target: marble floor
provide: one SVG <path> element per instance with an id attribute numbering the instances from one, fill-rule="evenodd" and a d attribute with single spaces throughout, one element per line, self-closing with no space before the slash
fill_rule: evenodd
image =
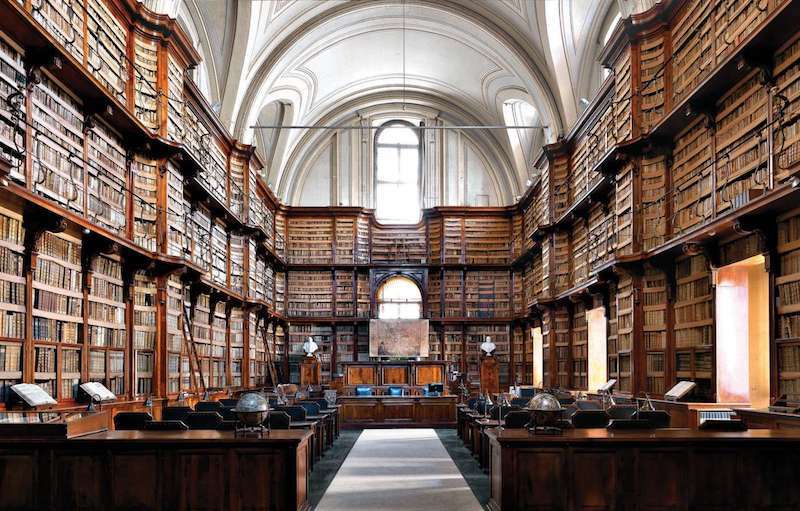
<path id="1" fill-rule="evenodd" d="M 354 445 L 316 508 L 319 511 L 356 511 L 360 510 L 383 511 L 447 510 L 462 511 L 480 511 L 482 507 L 437 435 L 433 429 L 375 429 L 363 431 Z"/>

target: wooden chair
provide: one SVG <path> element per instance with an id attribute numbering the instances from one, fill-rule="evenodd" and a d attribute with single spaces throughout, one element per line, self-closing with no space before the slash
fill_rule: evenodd
<path id="1" fill-rule="evenodd" d="M 195 412 L 219 412 L 223 407 L 222 403 L 218 401 L 201 401 L 195 404 Z"/>
<path id="2" fill-rule="evenodd" d="M 278 411 L 282 411 L 288 414 L 292 421 L 306 421 L 306 410 L 301 406 L 282 406 L 275 409 Z"/>
<path id="3" fill-rule="evenodd" d="M 305 410 L 307 416 L 316 416 L 320 414 L 320 408 L 318 404 L 314 402 L 305 401 L 296 403 Z"/>
<path id="4" fill-rule="evenodd" d="M 220 414 L 216 412 L 193 412 L 188 414 L 184 422 L 190 430 L 215 430 L 219 428 L 223 420 Z"/>
<path id="5" fill-rule="evenodd" d="M 115 430 L 143 430 L 148 422 L 152 421 L 153 417 L 149 413 L 143 412 L 119 412 L 114 417 L 114 426 Z"/>
<path id="6" fill-rule="evenodd" d="M 623 405 L 615 405 L 610 407 L 606 410 L 608 414 L 611 419 L 631 419 L 637 411 L 637 409 L 635 406 Z"/>
<path id="7" fill-rule="evenodd" d="M 169 406 L 162 409 L 162 421 L 174 420 L 183 421 L 187 416 L 187 415 L 193 411 L 190 407 L 186 406 Z"/>
<path id="8" fill-rule="evenodd" d="M 280 411 L 271 411 L 268 418 L 269 427 L 272 429 L 290 429 L 291 418 L 286 412 Z"/>
<path id="9" fill-rule="evenodd" d="M 577 410 L 572 416 L 572 425 L 576 428 L 604 428 L 608 425 L 609 417 L 607 413 L 603 410 Z"/>
<path id="10" fill-rule="evenodd" d="M 505 428 L 512 429 L 518 429 L 526 427 L 529 422 L 530 418 L 530 414 L 526 411 L 517 410 L 515 411 L 510 411 L 505 417 Z"/>
<path id="11" fill-rule="evenodd" d="M 179 420 L 165 420 L 163 421 L 151 421 L 146 424 L 144 429 L 150 431 L 185 431 L 189 429 L 186 424 Z"/>

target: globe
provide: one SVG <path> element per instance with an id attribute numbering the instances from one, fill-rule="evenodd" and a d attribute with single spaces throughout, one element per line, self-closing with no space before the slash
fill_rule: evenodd
<path id="1" fill-rule="evenodd" d="M 267 417 L 269 410 L 269 402 L 262 394 L 254 392 L 242 394 L 233 411 L 237 414 L 241 422 L 250 427 L 261 425 Z"/>
<path id="2" fill-rule="evenodd" d="M 556 397 L 548 393 L 538 393 L 528 402 L 527 407 L 529 410 L 536 411 L 550 411 L 561 410 L 562 406 Z"/>

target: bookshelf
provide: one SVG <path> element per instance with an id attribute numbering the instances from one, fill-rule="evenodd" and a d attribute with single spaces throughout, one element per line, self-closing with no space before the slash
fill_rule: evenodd
<path id="1" fill-rule="evenodd" d="M 465 316 L 464 306 L 464 276 L 462 271 L 454 270 L 445 270 L 443 273 L 444 300 L 443 304 L 444 310 L 444 317 L 453 318 L 460 318 Z"/>
<path id="2" fill-rule="evenodd" d="M 525 217 L 530 214 L 533 217 L 534 208 L 529 205 L 522 214 L 518 213 L 513 215 L 511 222 L 511 240 L 510 247 L 511 252 L 510 256 L 513 261 L 523 253 L 523 248 L 526 244 L 525 233 Z"/>
<path id="3" fill-rule="evenodd" d="M 737 48 L 740 43 L 769 15 L 771 1 L 764 4 L 756 4 L 749 2 L 735 3 L 731 4 L 722 2 L 714 12 L 714 56 L 717 64 L 722 61 Z"/>
<path id="4" fill-rule="evenodd" d="M 555 384 L 560 387 L 565 388 L 570 388 L 571 380 L 570 342 L 571 338 L 570 327 L 570 309 L 565 305 L 554 308 L 553 315 L 553 345 L 555 352 L 556 371 L 555 378 Z"/>
<path id="5" fill-rule="evenodd" d="M 675 139 L 674 160 L 671 171 L 673 181 L 672 228 L 675 233 L 684 232 L 701 223 L 712 215 L 712 176 L 710 163 L 713 159 L 713 137 L 703 118 L 699 116 L 687 126 Z"/>
<path id="6" fill-rule="evenodd" d="M 217 302 L 214 307 L 211 328 L 211 343 L 212 371 L 210 378 L 212 388 L 222 388 L 227 384 L 226 375 L 226 368 L 228 356 L 227 349 L 227 337 L 229 333 L 226 309 L 226 304 L 222 302 Z"/>
<path id="7" fill-rule="evenodd" d="M 800 210 L 795 209 L 778 217 L 777 246 L 779 257 L 780 274 L 774 279 L 777 290 L 776 313 L 777 327 L 776 338 L 778 362 L 778 385 L 780 394 L 786 394 L 792 400 L 800 399 L 800 359 L 797 358 L 800 353 L 800 291 L 800 241 Z"/>
<path id="8" fill-rule="evenodd" d="M 588 327 L 586 317 L 586 306 L 582 303 L 573 304 L 571 332 L 571 357 L 572 373 L 571 388 L 582 390 L 588 390 Z"/>
<path id="9" fill-rule="evenodd" d="M 157 280 L 143 272 L 138 272 L 134 275 L 133 286 L 133 344 L 135 365 L 134 388 L 135 395 L 152 395 L 154 391 L 153 383 L 157 328 Z"/>
<path id="10" fill-rule="evenodd" d="M 227 282 L 229 253 L 228 248 L 228 235 L 224 224 L 220 220 L 214 219 L 211 223 L 211 230 L 210 235 L 211 243 L 210 247 L 211 251 L 211 280 L 216 283 L 225 286 Z"/>
<path id="11" fill-rule="evenodd" d="M 429 346 L 429 360 L 443 360 L 442 343 L 442 334 L 441 329 L 432 326 L 429 330 L 429 336 L 428 340 Z"/>
<path id="12" fill-rule="evenodd" d="M 443 220 L 440 216 L 435 218 L 428 218 L 426 223 L 427 227 L 428 261 L 432 264 L 441 264 L 442 260 L 443 227 Z"/>
<path id="13" fill-rule="evenodd" d="M 333 281 L 329 271 L 289 271 L 287 281 L 288 303 L 288 316 L 313 317 L 329 317 L 333 315 Z"/>
<path id="14" fill-rule="evenodd" d="M 16 181 L 24 181 L 24 162 L 21 153 L 25 145 L 25 130 L 24 123 L 27 118 L 24 106 L 21 96 L 18 103 L 14 103 L 12 96 L 24 89 L 27 81 L 24 67 L 23 52 L 17 47 L 0 32 L 0 154 L 13 164 L 9 176 Z"/>
<path id="15" fill-rule="evenodd" d="M 428 274 L 427 284 L 428 316 L 434 318 L 443 317 L 443 306 L 442 284 L 443 276 L 441 271 L 432 270 Z"/>
<path id="16" fill-rule="evenodd" d="M 667 318 L 668 308 L 666 275 L 658 269 L 650 268 L 645 270 L 642 282 L 643 338 L 646 355 L 646 380 L 645 389 L 649 394 L 663 395 L 666 389 L 665 368 L 667 341 Z"/>
<path id="17" fill-rule="evenodd" d="M 356 353 L 355 334 L 355 325 L 344 324 L 337 324 L 335 328 L 336 362 L 335 368 L 332 369 L 335 374 L 343 374 L 344 370 L 341 364 L 354 361 Z"/>
<path id="18" fill-rule="evenodd" d="M 587 226 L 588 230 L 587 237 L 587 258 L 588 272 L 593 273 L 594 269 L 612 259 L 615 252 L 615 243 L 614 218 L 612 213 L 606 210 L 601 203 L 591 207 L 589 213 Z M 537 267 L 541 268 L 541 264 Z"/>
<path id="19" fill-rule="evenodd" d="M 371 231 L 371 263 L 376 264 L 382 263 L 405 264 L 424 264 L 426 260 L 427 249 L 424 225 L 417 226 L 373 225 Z"/>
<path id="20" fill-rule="evenodd" d="M 279 314 L 286 314 L 286 292 L 287 274 L 284 272 L 275 271 L 275 294 L 274 303 L 275 311 Z"/>
<path id="21" fill-rule="evenodd" d="M 481 218 L 467 217 L 464 222 L 464 232 L 467 264 L 496 264 L 500 265 L 509 263 L 509 254 L 508 241 L 511 236 L 510 223 L 507 218 Z"/>
<path id="22" fill-rule="evenodd" d="M 371 242 L 371 228 L 369 218 L 362 216 L 358 216 L 356 223 L 355 261 L 358 264 L 367 264 L 370 262 Z"/>
<path id="23" fill-rule="evenodd" d="M 548 309 L 546 309 L 541 312 L 540 324 L 542 336 L 542 363 L 543 385 L 546 387 L 552 387 L 554 384 L 551 366 L 553 351 L 552 345 L 553 341 L 553 336 L 551 333 L 553 318 L 552 312 Z"/>
<path id="24" fill-rule="evenodd" d="M 84 55 L 84 11 L 83 2 L 79 0 L 43 0 L 37 5 L 37 9 L 32 9 L 32 18 L 61 45 L 67 53 L 74 57 L 77 61 L 82 62 Z"/>
<path id="25" fill-rule="evenodd" d="M 630 163 L 626 163 L 618 170 L 615 185 L 614 201 L 616 218 L 615 233 L 616 251 L 617 255 L 624 255 L 631 254 L 635 251 L 634 242 L 634 178 L 635 170 L 634 165 Z"/>
<path id="26" fill-rule="evenodd" d="M 126 211 L 127 199 L 125 191 L 127 187 L 127 163 L 123 141 L 113 130 L 99 120 L 97 125 L 87 133 L 88 201 L 88 218 L 96 224 L 106 228 L 118 236 L 124 237 L 126 228 Z"/>
<path id="27" fill-rule="evenodd" d="M 698 86 L 713 68 L 714 57 L 713 52 L 714 37 L 712 32 L 714 3 L 708 2 L 688 2 L 678 14 L 675 22 L 671 29 L 672 45 L 672 105 L 678 104 Z"/>
<path id="28" fill-rule="evenodd" d="M 230 247 L 229 256 L 229 274 L 228 287 L 234 292 L 241 295 L 244 295 L 245 275 L 245 246 L 246 240 L 244 236 L 230 233 L 229 238 Z M 253 270 L 258 271 L 257 267 Z"/>
<path id="29" fill-rule="evenodd" d="M 23 341 L 25 337 L 25 318 L 26 314 L 25 295 L 26 283 L 24 271 L 24 245 L 25 234 L 22 222 L 22 217 L 9 210 L 0 207 L 0 312 L 0 362 L 0 398 L 8 396 L 10 386 L 22 382 L 22 363 Z"/>
<path id="30" fill-rule="evenodd" d="M 464 247 L 462 240 L 464 235 L 465 227 L 465 222 L 463 218 L 443 217 L 443 230 L 442 239 L 444 255 L 443 256 L 443 262 L 446 264 L 457 264 L 463 262 L 462 259 Z"/>
<path id="31" fill-rule="evenodd" d="M 677 261 L 675 270 L 676 292 L 674 307 L 675 366 L 677 381 L 690 380 L 697 383 L 696 395 L 712 399 L 715 391 L 712 386 L 713 376 L 712 370 L 713 364 L 714 327 L 713 292 L 710 273 L 705 257 L 702 255 L 684 256 Z"/>
<path id="32" fill-rule="evenodd" d="M 212 320 L 212 315 L 210 307 L 210 296 L 204 293 L 197 296 L 190 319 L 191 319 L 191 330 L 200 365 L 202 369 L 203 380 L 202 385 L 205 388 L 211 387 L 210 372 L 211 365 L 210 360 L 212 353 L 212 334 L 211 330 Z M 200 374 L 195 366 L 196 377 L 195 381 L 201 385 Z"/>
<path id="33" fill-rule="evenodd" d="M 639 67 L 639 80 L 642 88 L 640 92 L 641 124 L 641 132 L 647 132 L 663 118 L 665 111 L 665 75 L 664 71 L 665 59 L 665 46 L 666 38 L 663 33 L 658 33 L 640 42 L 639 51 L 640 60 Z"/>
<path id="34" fill-rule="evenodd" d="M 649 250 L 661 245 L 666 241 L 667 233 L 667 188 L 668 184 L 666 155 L 651 155 L 642 157 L 641 168 L 642 228 L 643 232 L 642 239 L 642 250 Z"/>
<path id="35" fill-rule="evenodd" d="M 177 143 L 183 143 L 185 135 L 185 126 L 183 115 L 185 98 L 183 93 L 184 89 L 184 75 L 186 71 L 184 67 L 171 52 L 167 58 L 167 99 L 168 103 L 167 112 L 167 135 L 169 139 Z"/>
<path id="36" fill-rule="evenodd" d="M 509 296 L 510 296 L 510 277 L 507 271 L 467 271 L 465 281 L 465 302 L 466 318 L 507 318 L 511 316 Z"/>
<path id="37" fill-rule="evenodd" d="M 155 131 L 159 129 L 159 96 L 158 75 L 159 71 L 158 60 L 158 42 L 142 34 L 134 37 L 134 71 L 133 75 L 134 83 L 135 112 L 138 119 L 150 130 Z"/>
<path id="38" fill-rule="evenodd" d="M 334 273 L 335 291 L 335 300 L 336 306 L 335 315 L 339 317 L 352 317 L 356 314 L 355 309 L 355 304 L 354 273 L 351 271 L 336 270 Z M 338 250 L 338 242 L 337 244 L 337 252 Z"/>
<path id="39" fill-rule="evenodd" d="M 229 209 L 234 216 L 240 220 L 244 219 L 245 180 L 246 168 L 247 163 L 241 154 L 233 152 L 227 160 L 228 162 L 228 200 L 227 204 Z"/>
<path id="40" fill-rule="evenodd" d="M 775 65 L 773 71 L 775 86 L 774 97 L 781 95 L 789 101 L 786 105 L 779 105 L 778 115 L 783 111 L 782 117 L 775 118 L 776 126 L 773 130 L 774 159 L 775 173 L 777 179 L 782 181 L 797 171 L 800 160 L 800 98 L 800 35 L 796 35 L 778 50 L 775 56 Z"/>
<path id="41" fill-rule="evenodd" d="M 154 252 L 157 248 L 158 197 L 158 162 L 141 154 L 136 154 L 131 163 L 131 172 L 133 180 L 133 200 L 134 230 L 133 237 L 134 243 L 147 250 Z"/>
<path id="42" fill-rule="evenodd" d="M 464 359 L 464 332 L 463 325 L 451 324 L 445 324 L 443 328 L 444 346 L 444 360 L 450 362 L 452 368 L 457 368 L 463 372 L 467 369 Z M 479 379 L 470 377 L 470 381 L 475 382 L 479 381 Z"/>
<path id="43" fill-rule="evenodd" d="M 287 246 L 287 262 L 298 264 L 331 264 L 333 259 L 333 219 L 328 217 L 319 218 L 313 217 L 289 217 L 287 224 L 288 229 Z"/>
<path id="44" fill-rule="evenodd" d="M 126 100 L 126 84 L 128 79 L 127 50 L 128 30 L 113 13 L 107 4 L 100 0 L 88 0 L 86 4 L 87 66 L 91 74 L 118 100 L 124 104 Z"/>
<path id="45" fill-rule="evenodd" d="M 526 314 L 527 308 L 527 304 L 525 300 L 525 296 L 523 282 L 523 271 L 516 271 L 512 273 L 511 278 L 512 285 L 511 290 L 512 296 L 511 294 L 512 311 L 514 316 L 522 316 Z"/>
<path id="46" fill-rule="evenodd" d="M 634 305 L 635 283 L 632 275 L 623 275 L 618 279 L 616 294 L 616 352 L 618 381 L 617 390 L 624 392 L 633 392 L 633 369 L 634 327 Z"/>
<path id="47" fill-rule="evenodd" d="M 566 290 L 570 287 L 571 277 L 570 246 L 570 231 L 558 231 L 553 234 L 553 242 L 554 264 L 552 268 L 553 286 L 553 293 L 558 293 Z"/>
<path id="48" fill-rule="evenodd" d="M 569 281 L 569 286 L 575 286 L 585 281 L 588 277 L 588 266 L 587 249 L 588 239 L 587 220 L 578 218 L 572 225 L 570 237 L 571 243 L 571 249 L 567 260 L 572 259 L 571 266 L 572 264 Z"/>
<path id="49" fill-rule="evenodd" d="M 617 298 L 617 286 L 613 284 L 609 286 L 608 293 L 607 328 L 607 371 L 609 379 L 613 378 L 619 380 L 619 368 L 618 329 Z"/>
<path id="50" fill-rule="evenodd" d="M 335 258 L 335 263 L 340 264 L 355 263 L 356 224 L 356 217 L 337 217 L 334 218 L 335 232 L 335 245 L 336 249 Z"/>
<path id="51" fill-rule="evenodd" d="M 230 340 L 230 386 L 237 388 L 243 387 L 244 338 L 244 314 L 241 308 L 231 308 L 228 325 Z M 223 384 L 228 385 L 228 381 Z"/>
<path id="52" fill-rule="evenodd" d="M 629 47 L 625 47 L 611 66 L 613 70 L 614 78 L 613 100 L 612 104 L 614 121 L 613 126 L 614 133 L 617 143 L 628 140 L 631 136 L 632 130 L 632 114 L 631 109 L 632 105 L 631 86 L 631 53 Z"/>
<path id="53" fill-rule="evenodd" d="M 80 214 L 84 214 L 84 166 L 81 158 L 83 154 L 84 127 L 82 105 L 70 92 L 47 73 L 42 73 L 42 80 L 31 92 L 31 118 L 33 126 L 31 144 L 34 192 L 58 204 L 68 210 Z"/>
<path id="54" fill-rule="evenodd" d="M 769 179 L 767 166 L 768 136 L 766 125 L 768 118 L 768 97 L 767 86 L 761 84 L 758 71 L 751 71 L 734 88 L 717 102 L 715 124 L 716 176 L 715 205 L 717 215 L 741 207 L 752 199 L 765 193 Z"/>
<path id="55" fill-rule="evenodd" d="M 359 323 L 356 327 L 356 347 L 357 361 L 369 361 L 369 329 L 367 324 Z"/>

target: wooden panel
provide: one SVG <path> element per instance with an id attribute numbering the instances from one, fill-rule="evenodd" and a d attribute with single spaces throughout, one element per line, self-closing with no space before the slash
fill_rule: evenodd
<path id="1" fill-rule="evenodd" d="M 443 366 L 415 366 L 415 384 L 419 386 L 426 385 L 429 383 L 443 383 L 445 382 Z"/>
<path id="2" fill-rule="evenodd" d="M 363 384 L 372 385 L 377 385 L 377 376 L 375 367 L 367 366 L 346 366 L 346 374 L 345 383 L 351 385 L 359 385 Z"/>
<path id="3" fill-rule="evenodd" d="M 517 456 L 517 471 L 516 475 L 509 474 L 505 477 L 514 477 L 518 479 L 517 494 L 514 499 L 517 504 L 515 509 L 541 510 L 566 509 L 567 486 L 565 478 L 566 472 L 565 468 L 566 460 L 563 452 L 543 449 L 526 449 L 520 451 Z"/>
<path id="4" fill-rule="evenodd" d="M 685 475 L 688 462 L 686 452 L 680 451 L 657 450 L 658 451 L 641 451 L 636 454 L 637 463 L 635 468 L 637 492 L 637 499 L 644 508 L 661 508 L 666 509 L 677 508 L 685 499 L 686 492 Z M 671 477 L 664 477 L 664 474 L 671 474 Z"/>
<path id="5" fill-rule="evenodd" d="M 111 492 L 112 504 L 115 509 L 159 509 L 159 486 L 158 475 L 160 467 L 157 452 L 132 452 L 130 453 L 121 453 L 111 459 Z"/>
<path id="6" fill-rule="evenodd" d="M 404 384 L 408 384 L 408 371 L 407 366 L 385 366 L 381 368 L 382 372 L 382 381 L 384 385 Z"/>
<path id="7" fill-rule="evenodd" d="M 579 509 L 612 509 L 616 507 L 615 498 L 615 491 L 617 487 L 617 460 L 616 451 L 594 451 L 584 452 L 576 451 L 573 455 L 572 485 L 576 490 L 573 495 L 573 507 Z"/>
<path id="8" fill-rule="evenodd" d="M 37 501 L 42 497 L 38 484 L 38 470 L 36 452 L 30 451 L 16 453 L 0 452 L 0 488 L 4 489 L 2 496 L 2 508 L 10 510 L 39 508 Z"/>
<path id="9" fill-rule="evenodd" d="M 57 509 L 71 510 L 80 509 L 104 509 L 108 507 L 106 500 L 107 494 L 107 471 L 104 457 L 99 452 L 70 452 L 56 452 L 53 457 L 55 493 L 58 497 L 54 503 Z"/>
<path id="10" fill-rule="evenodd" d="M 242 450 L 237 453 L 236 461 L 231 474 L 232 484 L 240 488 L 237 494 L 239 498 L 232 502 L 231 507 L 237 509 L 264 510 L 289 509 L 283 499 L 284 495 L 280 486 L 285 485 L 288 474 L 287 466 L 292 460 L 281 457 L 275 459 L 275 463 L 265 464 L 264 459 L 274 457 L 280 453 L 269 451 Z"/>
<path id="11" fill-rule="evenodd" d="M 184 451 L 176 453 L 174 463 L 176 468 L 174 473 L 179 479 L 173 483 L 179 484 L 180 492 L 176 496 L 178 501 L 173 504 L 176 509 L 224 509 L 227 505 L 225 493 L 222 489 L 228 487 L 224 469 L 228 464 L 228 458 L 221 454 L 211 454 L 201 451 Z"/>
<path id="12" fill-rule="evenodd" d="M 385 400 L 383 403 L 383 419 L 387 422 L 410 422 L 414 420 L 414 402 L 410 400 Z"/>
<path id="13" fill-rule="evenodd" d="M 689 455 L 689 467 L 693 474 L 690 492 L 690 508 L 695 509 L 717 509 L 724 510 L 737 508 L 741 503 L 741 489 L 743 481 L 739 478 L 738 469 L 739 456 L 736 450 L 704 449 L 697 449 Z"/>

